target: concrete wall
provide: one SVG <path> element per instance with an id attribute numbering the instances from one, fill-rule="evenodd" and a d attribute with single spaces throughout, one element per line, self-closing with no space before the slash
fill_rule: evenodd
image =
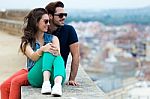
<path id="1" fill-rule="evenodd" d="M 18 35 L 22 35 L 22 28 L 23 22 L 21 21 L 17 21 L 4 19 L 0 19 L 0 30 L 8 32 L 9 34 Z"/>
<path id="2" fill-rule="evenodd" d="M 10 10 L 0 11 L 0 18 L 7 19 L 15 20 L 22 21 L 29 11 L 30 10 L 17 10 L 13 9 L 15 10 Z"/>
<path id="3" fill-rule="evenodd" d="M 4 11 L 0 11 L 0 30 L 8 32 L 9 34 L 18 35 L 22 35 L 22 27 L 24 18 L 28 13 L 30 10 L 6 10 Z"/>

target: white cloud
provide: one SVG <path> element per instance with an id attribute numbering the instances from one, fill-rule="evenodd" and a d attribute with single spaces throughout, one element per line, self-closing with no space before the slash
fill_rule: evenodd
<path id="1" fill-rule="evenodd" d="M 150 4 L 150 0 L 60 0 L 64 2 L 65 6 L 65 8 L 74 9 L 103 9 L 120 8 L 133 8 L 149 6 Z M 31 9 L 37 7 L 45 7 L 45 5 L 52 1 L 58 1 L 56 0 L 2 0 L 0 4 L 0 9 L 7 8 L 5 9 L 15 8 L 20 9 L 29 8 Z"/>

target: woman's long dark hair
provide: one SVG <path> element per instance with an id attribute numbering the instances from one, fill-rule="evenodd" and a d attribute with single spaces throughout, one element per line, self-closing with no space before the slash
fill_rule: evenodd
<path id="1" fill-rule="evenodd" d="M 31 10 L 28 15 L 24 18 L 24 26 L 23 31 L 24 35 L 21 37 L 21 41 L 20 48 L 24 55 L 25 53 L 26 47 L 28 43 L 34 47 L 35 47 L 35 43 L 36 41 L 35 36 L 38 30 L 38 26 L 37 25 L 40 20 L 44 14 L 47 14 L 47 11 L 43 8 L 36 8 L 32 10 Z"/>

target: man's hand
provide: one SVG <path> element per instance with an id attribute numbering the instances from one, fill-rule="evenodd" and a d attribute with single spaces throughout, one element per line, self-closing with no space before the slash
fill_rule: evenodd
<path id="1" fill-rule="evenodd" d="M 76 82 L 72 80 L 71 80 L 67 82 L 66 85 L 79 86 L 79 83 Z"/>
<path id="2" fill-rule="evenodd" d="M 60 53 L 57 47 L 56 45 L 55 47 L 55 45 L 51 43 L 50 45 L 51 47 L 49 49 L 50 53 L 51 53 L 55 56 L 61 55 L 60 54 Z"/>
<path id="3" fill-rule="evenodd" d="M 78 71 L 79 63 L 79 56 L 80 58 L 79 51 L 79 46 L 78 42 L 76 43 L 74 43 L 69 46 L 70 47 L 70 51 L 72 56 L 71 69 L 68 83 L 66 84 L 69 85 L 76 86 L 80 84 L 76 82 L 75 79 Z"/>

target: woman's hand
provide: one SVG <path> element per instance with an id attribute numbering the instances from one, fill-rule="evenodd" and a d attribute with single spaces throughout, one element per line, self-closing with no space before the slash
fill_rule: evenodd
<path id="1" fill-rule="evenodd" d="M 50 50 L 51 48 L 51 44 L 53 43 L 47 43 L 47 44 L 41 47 L 42 51 L 45 52 L 52 52 Z"/>
<path id="2" fill-rule="evenodd" d="M 58 49 L 54 44 L 50 43 L 47 44 L 43 46 L 42 47 L 43 52 L 49 52 L 56 56 L 60 55 L 60 53 Z"/>
<path id="3" fill-rule="evenodd" d="M 60 55 L 60 51 L 58 50 L 57 46 L 56 46 L 53 44 L 51 44 L 51 49 L 50 49 L 52 54 L 55 56 L 56 56 Z"/>

